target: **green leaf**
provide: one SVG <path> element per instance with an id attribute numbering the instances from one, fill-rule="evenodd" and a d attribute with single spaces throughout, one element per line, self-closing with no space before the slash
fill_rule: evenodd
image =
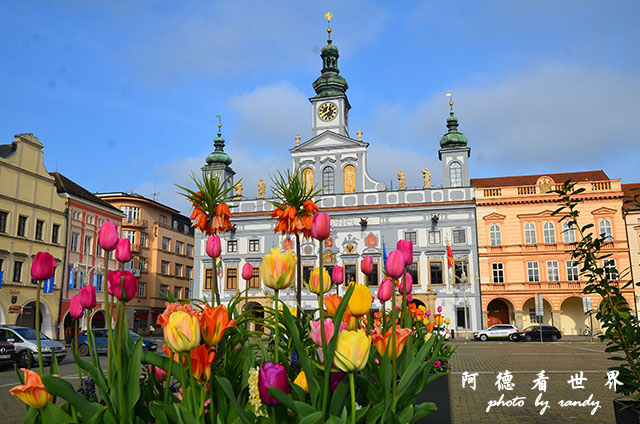
<path id="1" fill-rule="evenodd" d="M 299 416 L 305 416 L 313 413 L 317 411 L 310 405 L 304 402 L 300 401 L 294 401 L 295 407 L 296 407 L 295 411 L 297 412 Z"/>
<path id="2" fill-rule="evenodd" d="M 142 337 L 136 343 L 132 354 L 128 359 L 129 362 L 125 382 L 126 380 L 126 387 L 119 389 L 126 391 L 126 401 L 128 410 L 133 411 L 140 395 L 140 372 L 142 348 Z"/>
<path id="3" fill-rule="evenodd" d="M 59 369 L 57 358 L 55 354 L 50 355 L 52 356 L 50 367 L 50 375 L 58 375 L 60 374 Z"/>
<path id="4" fill-rule="evenodd" d="M 27 409 L 27 413 L 25 417 L 24 424 L 36 424 L 40 415 L 39 413 L 39 409 L 37 408 L 28 407 Z"/>
<path id="5" fill-rule="evenodd" d="M 317 411 L 313 413 L 304 417 L 299 423 L 300 424 L 316 424 L 321 422 L 322 420 L 322 413 L 321 411 Z"/>
<path id="6" fill-rule="evenodd" d="M 370 407 L 371 406 L 367 405 L 358 410 L 356 410 L 356 422 L 359 422 L 367 413 Z"/>
<path id="7" fill-rule="evenodd" d="M 48 423 L 64 424 L 73 422 L 73 418 L 66 413 L 59 407 L 49 402 L 41 411 L 43 422 Z"/>
<path id="8" fill-rule="evenodd" d="M 336 415 L 340 414 L 344 408 L 346 404 L 350 402 L 349 391 L 348 378 L 345 377 L 339 384 L 331 396 L 331 399 L 329 407 L 329 412 Z"/>
<path id="9" fill-rule="evenodd" d="M 90 418 L 87 422 L 87 424 L 100 424 L 105 422 L 104 416 L 106 411 L 108 411 L 104 407 L 99 413 Z M 111 420 L 112 419 L 113 419 L 110 414 L 109 416 Z"/>
<path id="10" fill-rule="evenodd" d="M 104 374 L 100 372 L 90 363 L 86 361 L 79 358 L 73 349 L 72 352 L 76 365 L 89 374 L 94 381 L 99 390 L 102 397 L 106 399 L 109 395 L 109 391 L 107 383 L 104 378 Z"/>
<path id="11" fill-rule="evenodd" d="M 413 418 L 410 422 L 415 423 L 431 414 L 432 412 L 437 410 L 436 405 L 432 402 L 425 402 L 415 406 Z"/>
<path id="12" fill-rule="evenodd" d="M 98 413 L 104 407 L 97 403 L 92 403 L 86 400 L 83 396 L 76 392 L 73 386 L 68 382 L 60 378 L 51 376 L 42 376 L 42 380 L 47 391 L 54 396 L 59 396 L 71 403 L 80 413 L 84 418 L 88 418 Z"/>
<path id="13" fill-rule="evenodd" d="M 243 423 L 250 424 L 255 418 L 253 414 L 245 410 L 240 404 L 237 399 L 235 395 L 231 384 L 228 379 L 219 376 L 215 376 L 215 381 L 220 387 L 236 409 L 240 418 L 241 418 Z"/>
<path id="14" fill-rule="evenodd" d="M 286 394 L 276 387 L 272 386 L 268 386 L 268 391 L 271 396 L 280 402 L 286 407 L 292 411 L 297 413 L 296 406 L 292 398 L 291 398 Z"/>

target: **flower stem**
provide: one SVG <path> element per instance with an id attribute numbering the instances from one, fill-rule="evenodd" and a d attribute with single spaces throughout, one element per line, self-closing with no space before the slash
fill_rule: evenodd
<path id="1" fill-rule="evenodd" d="M 279 348 L 278 344 L 279 334 L 279 324 L 278 317 L 279 319 L 278 300 L 279 290 L 275 288 L 274 293 L 274 318 L 275 324 L 274 335 L 275 363 L 280 363 L 278 362 L 279 356 Z"/>
<path id="2" fill-rule="evenodd" d="M 212 296 L 211 306 L 213 309 L 214 305 L 214 298 L 215 296 L 215 301 L 219 306 L 220 304 L 220 297 L 218 289 L 217 274 L 217 258 L 212 258 L 213 260 L 213 288 L 214 296 Z"/>
<path id="3" fill-rule="evenodd" d="M 166 384 L 164 396 L 164 403 L 167 404 L 168 402 L 169 391 L 171 382 L 173 363 L 175 362 L 173 353 L 170 349 L 169 351 L 169 355 L 170 361 L 166 380 Z"/>
<path id="4" fill-rule="evenodd" d="M 356 420 L 355 396 L 355 394 L 354 373 L 350 371 L 349 376 L 350 387 L 351 399 L 351 424 L 355 424 Z"/>
<path id="5" fill-rule="evenodd" d="M 386 302 L 383 301 L 382 304 L 382 324 L 381 326 L 384 334 L 386 323 Z"/>
<path id="6" fill-rule="evenodd" d="M 124 375 L 122 360 L 124 324 L 124 320 L 123 316 L 124 312 L 124 306 L 123 302 L 119 302 L 118 307 L 118 340 L 116 348 L 118 382 L 119 410 L 120 408 L 119 414 L 121 422 L 128 422 L 128 408 L 125 407 L 125 398 Z"/>
<path id="7" fill-rule="evenodd" d="M 296 292 L 297 312 L 297 318 L 300 319 L 302 311 L 301 299 L 302 285 L 302 267 L 301 254 L 300 237 L 299 233 L 296 233 L 296 248 L 297 266 Z"/>
<path id="8" fill-rule="evenodd" d="M 195 413 L 196 417 L 200 417 L 197 413 L 199 406 L 197 398 L 193 388 L 195 387 L 194 380 L 192 363 L 191 358 L 191 353 L 189 352 L 184 354 L 187 359 L 188 363 L 189 379 L 189 389 L 191 396 L 193 404 L 193 408 L 192 409 Z"/>
<path id="9" fill-rule="evenodd" d="M 74 319 L 75 349 L 76 357 L 78 354 L 78 319 Z M 83 383 L 82 382 L 82 376 L 80 366 L 76 363 L 78 374 L 79 384 Z"/>
<path id="10" fill-rule="evenodd" d="M 391 298 L 392 304 L 391 319 L 392 349 L 392 392 L 393 396 L 392 401 L 392 412 L 395 412 L 396 403 L 397 381 L 397 370 L 396 347 L 397 349 L 396 340 L 396 333 L 395 329 L 397 312 L 396 310 L 395 287 L 395 282 L 392 282 L 392 291 Z"/>
<path id="11" fill-rule="evenodd" d="M 111 325 L 112 321 L 111 312 L 112 312 L 110 303 L 109 299 L 108 284 L 108 270 L 109 252 L 105 251 L 104 254 L 104 279 L 103 284 L 105 284 L 104 289 L 104 297 L 106 313 L 106 322 L 108 334 L 108 348 L 107 352 L 108 370 L 108 378 L 110 385 L 113 379 L 112 370 L 112 360 L 113 334 Z"/>
<path id="12" fill-rule="evenodd" d="M 40 375 L 43 376 L 44 374 L 43 362 L 42 353 L 40 333 L 40 296 L 42 281 L 38 280 L 38 287 L 36 295 L 36 306 L 35 317 L 36 333 L 36 337 L 38 353 L 38 358 Z M 54 354 L 52 351 L 52 355 Z"/>

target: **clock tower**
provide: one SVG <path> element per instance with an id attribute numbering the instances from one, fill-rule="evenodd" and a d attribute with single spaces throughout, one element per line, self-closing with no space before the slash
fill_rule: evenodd
<path id="1" fill-rule="evenodd" d="M 327 45 L 321 49 L 321 56 L 323 63 L 321 74 L 313 83 L 313 87 L 317 95 L 309 99 L 312 104 L 312 137 L 328 130 L 344 136 L 349 137 L 348 130 L 348 113 L 351 107 L 345 94 L 348 87 L 346 80 L 339 75 L 338 60 L 339 55 L 337 47 L 332 44 L 331 35 L 331 28 L 327 28 L 328 36 Z"/>

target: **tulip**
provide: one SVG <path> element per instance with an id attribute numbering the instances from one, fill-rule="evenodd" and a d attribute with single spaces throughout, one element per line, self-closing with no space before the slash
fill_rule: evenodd
<path id="1" fill-rule="evenodd" d="M 81 304 L 83 308 L 91 310 L 96 306 L 96 291 L 94 285 L 88 285 L 81 288 L 78 295 Z"/>
<path id="2" fill-rule="evenodd" d="M 190 355 L 193 374 L 196 379 L 202 383 L 203 383 L 209 380 L 211 372 L 211 365 L 215 358 L 215 353 L 213 349 L 203 344 L 190 351 Z"/>
<path id="3" fill-rule="evenodd" d="M 431 314 L 431 310 L 429 308 L 426 313 L 426 315 L 428 318 Z"/>
<path id="4" fill-rule="evenodd" d="M 361 270 L 364 274 L 368 275 L 372 273 L 373 273 L 373 262 L 371 256 L 366 256 L 361 262 Z"/>
<path id="5" fill-rule="evenodd" d="M 293 383 L 297 385 L 301 388 L 307 393 L 309 393 L 309 389 L 307 381 L 305 372 L 301 371 L 295 379 Z"/>
<path id="6" fill-rule="evenodd" d="M 324 297 L 324 304 L 326 308 L 326 313 L 329 317 L 333 317 L 334 316 L 339 305 L 342 299 L 341 297 L 334 293 L 334 294 L 329 295 Z"/>
<path id="7" fill-rule="evenodd" d="M 333 267 L 332 274 L 332 282 L 337 285 L 341 285 L 344 281 L 344 268 L 337 265 Z"/>
<path id="8" fill-rule="evenodd" d="M 344 325 L 346 330 L 355 330 L 358 324 L 358 321 L 356 317 L 350 314 L 348 309 L 348 307 L 343 316 L 343 319 L 341 324 L 341 328 L 342 330 L 342 325 Z"/>
<path id="9" fill-rule="evenodd" d="M 52 400 L 53 396 L 48 393 L 39 375 L 35 372 L 28 369 L 21 368 L 25 375 L 24 384 L 18 385 L 10 389 L 10 393 L 16 396 L 26 404 L 33 408 L 43 408 Z"/>
<path id="10" fill-rule="evenodd" d="M 362 370 L 365 366 L 368 360 L 371 343 L 371 339 L 364 330 L 346 331 L 339 332 L 335 349 L 335 365 L 341 370 L 348 373 Z"/>
<path id="11" fill-rule="evenodd" d="M 265 405 L 274 406 L 280 405 L 279 401 L 269 395 L 268 390 L 269 387 L 275 387 L 288 394 L 290 389 L 288 381 L 286 368 L 280 364 L 265 361 L 260 368 L 258 374 L 258 385 L 260 398 Z"/>
<path id="12" fill-rule="evenodd" d="M 318 240 L 322 241 L 328 238 L 330 233 L 330 218 L 328 214 L 324 213 L 316 213 L 313 217 L 311 229 L 311 233 L 312 237 Z"/>
<path id="13" fill-rule="evenodd" d="M 332 394 L 336 389 L 346 374 L 345 373 L 341 371 L 336 371 L 338 372 L 331 372 L 329 377 L 330 381 L 330 390 Z"/>
<path id="14" fill-rule="evenodd" d="M 264 257 L 260 266 L 260 272 L 264 285 L 275 290 L 279 290 L 287 288 L 291 286 L 295 279 L 295 266 L 297 262 L 297 258 L 293 255 L 293 251 L 289 250 L 284 253 L 277 247 L 270 250 Z"/>
<path id="15" fill-rule="evenodd" d="M 213 258 L 218 258 L 221 253 L 221 244 L 219 236 L 215 235 L 210 235 L 207 240 L 206 247 L 206 251 L 207 255 Z"/>
<path id="16" fill-rule="evenodd" d="M 177 302 L 173 303 L 165 302 L 165 311 L 158 316 L 156 323 L 164 329 L 168 325 L 171 314 L 176 311 L 180 310 L 187 313 L 191 315 L 196 315 L 192 308 L 192 304 L 184 304 Z"/>
<path id="17" fill-rule="evenodd" d="M 330 290 L 332 282 L 331 277 L 328 271 L 323 267 L 322 272 L 322 278 L 320 278 L 320 268 L 314 268 L 310 275 L 309 280 L 307 284 L 309 291 L 320 296 Z"/>
<path id="18" fill-rule="evenodd" d="M 403 240 L 399 240 L 397 244 L 397 250 L 399 250 L 403 253 L 404 257 L 404 262 L 405 266 L 406 266 L 410 265 L 413 261 L 413 244 L 411 241 Z"/>
<path id="19" fill-rule="evenodd" d="M 437 308 L 437 312 L 440 313 L 441 313 L 443 308 L 441 307 L 443 306 L 438 306 Z"/>
<path id="20" fill-rule="evenodd" d="M 176 311 L 170 316 L 168 325 L 164 328 L 164 337 L 166 343 L 173 352 L 186 352 L 192 350 L 200 345 L 201 337 L 200 328 L 197 317 L 191 315 L 182 311 Z"/>
<path id="21" fill-rule="evenodd" d="M 104 250 L 108 251 L 112 251 L 117 248 L 118 240 L 118 231 L 116 225 L 112 221 L 106 220 L 102 225 L 99 230 L 98 241 L 99 246 Z"/>
<path id="22" fill-rule="evenodd" d="M 138 289 L 138 282 L 136 277 L 131 272 L 117 270 L 119 271 L 108 271 L 108 290 L 109 294 L 113 295 L 120 301 L 128 302 L 134 298 Z"/>
<path id="23" fill-rule="evenodd" d="M 69 313 L 71 317 L 77 319 L 82 317 L 84 310 L 83 306 L 82 306 L 80 297 L 79 295 L 75 295 L 71 297 L 70 302 Z"/>
<path id="24" fill-rule="evenodd" d="M 150 364 L 148 366 L 148 371 L 150 375 L 153 374 L 155 378 L 155 380 L 161 383 L 162 382 L 166 380 L 167 376 L 168 375 L 166 371 L 158 367 L 157 367 Z"/>
<path id="25" fill-rule="evenodd" d="M 320 325 L 321 325 L 320 321 L 310 321 L 310 336 L 313 341 L 319 346 L 323 346 L 322 342 L 321 329 Z M 325 345 L 328 345 L 330 341 L 334 334 L 335 330 L 333 322 L 330 318 L 326 318 L 324 322 Z"/>
<path id="26" fill-rule="evenodd" d="M 404 277 L 401 279 L 399 288 L 399 292 L 403 294 L 406 292 L 406 294 L 410 294 L 412 291 L 413 280 L 411 274 L 409 273 L 405 273 Z"/>
<path id="27" fill-rule="evenodd" d="M 253 266 L 249 263 L 245 263 L 242 269 L 242 278 L 245 280 L 249 280 L 254 277 L 253 276 Z"/>
<path id="28" fill-rule="evenodd" d="M 389 254 L 387 259 L 386 266 L 387 275 L 394 279 L 400 278 L 403 274 L 405 265 L 404 254 L 399 250 L 395 250 Z"/>
<path id="29" fill-rule="evenodd" d="M 43 281 L 50 279 L 54 275 L 56 262 L 54 257 L 50 253 L 46 252 L 38 252 L 35 257 L 32 264 L 31 271 L 31 278 L 36 280 Z"/>
<path id="30" fill-rule="evenodd" d="M 449 325 L 451 321 L 450 318 L 445 318 L 444 323 L 447 325 Z"/>
<path id="31" fill-rule="evenodd" d="M 373 335 L 372 336 L 372 341 L 381 357 L 384 357 L 386 352 L 390 360 L 391 359 L 395 359 L 392 351 L 392 328 L 389 328 L 383 338 L 380 328 L 376 327 Z M 411 329 L 406 328 L 402 328 L 399 326 L 395 326 L 396 342 L 396 353 L 395 358 L 400 356 L 407 341 L 411 334 Z"/>
<path id="32" fill-rule="evenodd" d="M 377 294 L 378 299 L 382 302 L 386 302 L 387 301 L 391 298 L 393 289 L 393 283 L 391 279 L 385 278 L 380 284 Z"/>
<path id="33" fill-rule="evenodd" d="M 347 306 L 347 309 L 351 315 L 355 316 L 359 316 L 366 315 L 369 311 L 371 306 L 372 300 L 372 295 L 370 290 L 367 286 L 360 284 L 355 284 L 355 286 Z"/>
<path id="34" fill-rule="evenodd" d="M 129 238 L 122 238 L 118 240 L 118 241 L 115 253 L 115 257 L 118 262 L 125 263 L 130 262 L 132 257 L 131 252 L 131 244 Z"/>
<path id="35" fill-rule="evenodd" d="M 206 303 L 205 308 L 199 316 L 200 331 L 202 338 L 208 346 L 215 346 L 220 342 L 226 329 L 229 328 L 235 327 L 235 320 L 229 320 L 227 308 L 221 304 L 213 309 Z"/>

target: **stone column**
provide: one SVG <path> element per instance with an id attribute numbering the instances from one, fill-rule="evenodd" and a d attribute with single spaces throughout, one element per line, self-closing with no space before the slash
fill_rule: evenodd
<path id="1" fill-rule="evenodd" d="M 482 324 L 481 328 L 483 329 L 488 328 L 488 311 L 484 310 L 482 312 Z"/>
<path id="2" fill-rule="evenodd" d="M 515 315 L 515 325 L 520 329 L 522 329 L 524 327 L 523 320 L 523 316 L 524 312 L 521 310 L 516 310 L 514 311 Z"/>
<path id="3" fill-rule="evenodd" d="M 559 329 L 561 329 L 561 315 L 562 311 L 560 310 L 552 310 L 552 323 L 550 324 Z"/>

